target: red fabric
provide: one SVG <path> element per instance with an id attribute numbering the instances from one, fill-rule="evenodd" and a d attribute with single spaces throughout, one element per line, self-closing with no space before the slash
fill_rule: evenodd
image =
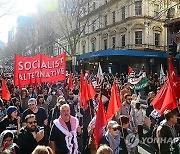
<path id="1" fill-rule="evenodd" d="M 88 108 L 88 102 L 89 98 L 88 93 L 88 83 L 86 79 L 85 80 L 83 71 L 81 71 L 80 84 L 80 107 L 86 109 Z"/>
<path id="2" fill-rule="evenodd" d="M 23 87 L 25 85 L 34 84 L 35 82 L 39 83 L 44 82 L 54 82 L 62 80 L 65 80 L 66 76 L 66 56 L 65 52 L 60 55 L 56 57 L 52 58 L 41 54 L 33 57 L 25 57 L 18 55 L 15 56 L 15 63 L 14 85 L 17 86 Z"/>
<path id="3" fill-rule="evenodd" d="M 83 108 L 86 109 L 88 108 L 89 95 L 88 92 L 88 82 L 85 78 L 84 87 L 84 93 L 83 91 L 84 95 L 84 103 Z"/>
<path id="4" fill-rule="evenodd" d="M 170 83 L 172 86 L 172 88 L 175 94 L 176 98 L 180 98 L 180 81 L 178 77 L 177 73 L 173 65 L 171 60 L 169 60 L 169 77 Z"/>
<path id="5" fill-rule="evenodd" d="M 121 110 L 122 106 L 120 98 L 120 94 L 119 89 L 117 83 L 115 83 L 115 87 L 116 97 L 119 110 L 120 108 Z"/>
<path id="6" fill-rule="evenodd" d="M 120 102 L 120 98 L 119 97 L 118 99 L 119 95 L 117 95 L 117 86 L 115 82 L 114 82 L 112 87 L 110 100 L 109 103 L 107 111 L 107 116 L 106 114 L 108 122 L 110 120 L 111 120 L 116 112 L 119 111 L 120 108 L 122 108 L 122 106 Z"/>
<path id="7" fill-rule="evenodd" d="M 89 99 L 94 99 L 94 97 L 96 93 L 93 86 L 91 82 L 90 81 L 88 88 L 89 88 L 88 91 Z"/>
<path id="8" fill-rule="evenodd" d="M 72 74 L 70 71 L 68 82 L 69 88 L 70 89 L 72 89 L 70 90 L 74 89 L 73 81 Z"/>
<path id="9" fill-rule="evenodd" d="M 11 97 L 10 93 L 8 89 L 4 80 L 3 78 L 2 80 L 2 99 L 9 101 Z"/>
<path id="10" fill-rule="evenodd" d="M 95 127 L 94 130 L 94 135 L 93 133 L 94 137 L 96 146 L 97 149 L 99 146 L 99 141 L 101 140 L 102 136 L 102 132 L 103 126 L 104 128 L 107 124 L 107 121 L 105 112 L 104 107 L 102 102 L 102 98 L 101 97 L 98 105 L 98 109 L 96 117 Z"/>
<path id="11" fill-rule="evenodd" d="M 157 111 L 162 115 L 163 115 L 163 113 L 166 109 L 168 110 L 172 110 L 176 108 L 177 108 L 178 104 L 177 100 L 173 91 L 170 83 L 169 80 L 167 80 L 159 92 L 155 97 L 152 102 L 152 104 Z"/>
<path id="12" fill-rule="evenodd" d="M 128 75 L 134 72 L 132 68 L 132 67 L 129 66 L 128 69 Z"/>
<path id="13" fill-rule="evenodd" d="M 84 97 L 84 89 L 83 91 L 84 87 L 84 74 L 82 70 L 81 69 L 80 83 L 80 107 L 83 107 L 83 102 L 85 98 Z"/>

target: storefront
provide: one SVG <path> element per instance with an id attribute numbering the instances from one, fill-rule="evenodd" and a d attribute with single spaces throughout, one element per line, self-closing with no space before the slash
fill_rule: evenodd
<path id="1" fill-rule="evenodd" d="M 104 50 L 100 51 L 94 52 L 84 54 L 79 56 L 78 59 L 80 66 L 79 64 L 80 69 L 88 69 L 93 72 L 97 72 L 98 62 L 100 62 L 102 67 L 103 71 L 115 73 L 117 72 L 120 73 L 124 73 L 126 74 L 128 70 L 128 66 L 130 66 L 137 72 L 144 68 L 148 74 L 156 73 L 157 72 L 158 73 L 160 69 L 160 66 L 162 63 L 166 70 L 167 67 L 167 60 L 168 54 L 164 52 L 154 51 L 150 51 L 132 50 Z"/>

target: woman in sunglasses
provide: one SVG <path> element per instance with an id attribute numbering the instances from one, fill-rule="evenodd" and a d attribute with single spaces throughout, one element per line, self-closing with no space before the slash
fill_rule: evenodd
<path id="1" fill-rule="evenodd" d="M 113 121 L 109 121 L 107 127 L 108 129 L 106 133 L 103 137 L 100 142 L 100 144 L 105 144 L 107 145 L 113 150 L 114 154 L 126 154 L 128 153 L 127 150 L 124 140 L 121 135 L 120 132 L 120 126 L 117 122 L 112 120 Z"/>

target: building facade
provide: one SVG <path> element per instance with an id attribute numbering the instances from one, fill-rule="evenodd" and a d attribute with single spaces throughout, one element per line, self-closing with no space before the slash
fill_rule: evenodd
<path id="1" fill-rule="evenodd" d="M 168 10 L 168 8 L 173 8 L 173 17 L 178 16 L 180 12 L 179 9 L 178 1 L 175 0 L 170 3 L 166 3 L 169 1 L 155 0 L 156 1 L 148 0 L 90 0 L 86 2 L 83 8 L 83 14 L 81 20 L 82 27 L 86 26 L 85 27 L 80 40 L 77 45 L 76 52 L 79 56 L 78 58 L 80 63 L 86 67 L 87 67 L 91 64 L 95 68 L 98 62 L 102 62 L 105 66 L 104 70 L 108 69 L 110 64 L 115 71 L 121 72 L 127 70 L 127 66 L 130 65 L 134 67 L 135 69 L 139 69 L 143 66 L 147 67 L 147 71 L 152 73 L 158 70 L 161 63 L 165 64 L 167 56 L 166 54 L 167 48 L 167 28 L 163 25 L 165 24 Z M 66 46 L 68 51 L 68 45 L 64 40 L 64 46 Z M 122 70 L 116 70 L 120 68 Z"/>

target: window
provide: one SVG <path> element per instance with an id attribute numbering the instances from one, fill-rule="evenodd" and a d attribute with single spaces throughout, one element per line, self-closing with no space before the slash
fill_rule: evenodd
<path id="1" fill-rule="evenodd" d="M 154 35 L 155 39 L 154 38 L 155 41 L 155 46 L 159 46 L 160 44 L 160 34 L 159 33 L 155 33 L 155 37 Z"/>
<path id="2" fill-rule="evenodd" d="M 116 45 L 116 37 L 112 37 L 112 49 L 115 49 Z"/>
<path id="3" fill-rule="evenodd" d="M 95 48 L 95 42 L 91 42 L 92 46 L 92 51 L 93 53 L 96 49 Z"/>
<path id="4" fill-rule="evenodd" d="M 124 47 L 125 47 L 125 35 L 124 33 L 121 37 L 121 46 Z"/>
<path id="5" fill-rule="evenodd" d="M 154 5 L 154 16 L 157 17 L 159 16 L 159 5 L 155 4 Z"/>
<path id="6" fill-rule="evenodd" d="M 108 46 L 107 48 L 107 39 L 104 39 L 104 50 L 107 50 Z"/>
<path id="7" fill-rule="evenodd" d="M 142 44 L 142 31 L 136 31 L 135 34 L 135 44 Z"/>
<path id="8" fill-rule="evenodd" d="M 97 9 L 96 8 L 96 4 L 97 3 L 93 2 L 93 10 Z"/>
<path id="9" fill-rule="evenodd" d="M 104 25 L 107 26 L 107 15 L 105 15 L 104 18 Z"/>
<path id="10" fill-rule="evenodd" d="M 85 52 L 85 44 L 84 46 L 83 44 L 82 49 L 83 55 Z"/>
<path id="11" fill-rule="evenodd" d="M 115 12 L 114 10 L 112 13 L 112 19 L 113 25 L 115 22 L 115 17 L 116 19 Z"/>
<path id="12" fill-rule="evenodd" d="M 125 18 L 125 7 L 124 5 L 121 9 L 122 13 L 122 20 L 126 19 Z"/>
<path id="13" fill-rule="evenodd" d="M 136 1 L 135 4 L 135 15 L 138 15 L 136 16 L 141 15 L 142 15 L 142 1 Z"/>

